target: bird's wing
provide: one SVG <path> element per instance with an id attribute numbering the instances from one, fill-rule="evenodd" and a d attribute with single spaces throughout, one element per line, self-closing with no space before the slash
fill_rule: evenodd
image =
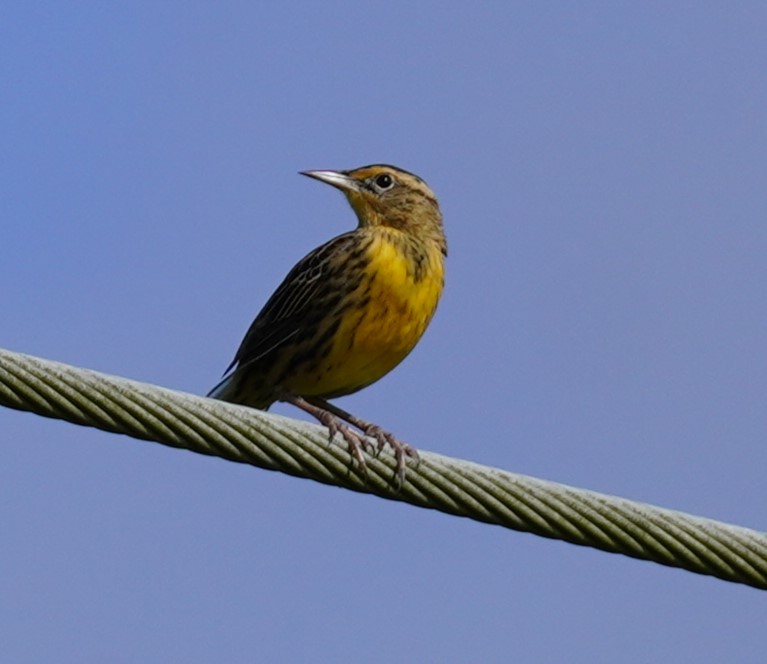
<path id="1" fill-rule="evenodd" d="M 342 297 L 342 293 L 329 293 L 328 288 L 344 290 L 351 285 L 329 278 L 346 262 L 333 259 L 341 254 L 354 254 L 355 235 L 351 232 L 336 237 L 312 251 L 296 264 L 267 302 L 251 325 L 226 373 L 234 368 L 238 369 L 261 358 L 279 348 L 300 332 L 306 323 L 312 323 L 307 314 L 317 314 L 311 308 L 327 306 L 326 298 Z"/>

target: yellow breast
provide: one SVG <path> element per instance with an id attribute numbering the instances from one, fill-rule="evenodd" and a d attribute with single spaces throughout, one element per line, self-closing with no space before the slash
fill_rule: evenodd
<path id="1" fill-rule="evenodd" d="M 324 377 L 314 388 L 322 391 L 321 396 L 329 398 L 354 392 L 376 381 L 399 364 L 420 340 L 434 313 L 444 285 L 444 266 L 443 255 L 438 247 L 427 248 L 422 261 L 418 265 L 397 241 L 392 241 L 388 234 L 382 234 L 373 239 L 368 248 L 368 264 L 365 275 L 353 297 L 358 306 L 348 308 L 336 333 L 333 345 L 322 372 Z"/>

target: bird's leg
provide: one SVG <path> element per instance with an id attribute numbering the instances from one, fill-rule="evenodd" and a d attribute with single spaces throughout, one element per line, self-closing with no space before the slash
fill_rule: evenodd
<path id="1" fill-rule="evenodd" d="M 337 406 L 317 397 L 312 397 L 305 402 L 327 415 L 332 415 L 338 427 L 338 418 L 347 422 L 376 440 L 378 453 L 388 443 L 394 452 L 397 465 L 396 474 L 398 484 L 401 485 L 404 480 L 406 469 L 406 456 L 418 460 L 418 451 L 408 444 L 398 439 L 392 434 L 386 431 L 379 426 L 363 420 L 342 409 Z"/>
<path id="2" fill-rule="evenodd" d="M 301 397 L 290 395 L 283 395 L 280 399 L 301 409 L 314 417 L 322 424 L 328 428 L 329 434 L 329 442 L 332 442 L 336 433 L 340 433 L 349 446 L 352 457 L 356 463 L 359 470 L 363 475 L 367 475 L 367 465 L 363 454 L 363 450 L 370 452 L 374 449 L 372 443 L 343 422 L 330 410 L 314 404 Z"/>

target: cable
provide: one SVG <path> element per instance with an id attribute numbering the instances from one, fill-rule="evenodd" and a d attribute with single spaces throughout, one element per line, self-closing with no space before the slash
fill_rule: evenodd
<path id="1" fill-rule="evenodd" d="M 251 465 L 513 529 L 637 558 L 767 590 L 767 535 L 749 529 L 484 466 L 423 451 L 419 464 L 409 463 L 405 483 L 398 489 L 394 480 L 395 458 L 386 451 L 369 459 L 366 476 L 355 470 L 344 442 L 328 444 L 325 428 L 288 418 L 0 349 L 0 405 Z"/>

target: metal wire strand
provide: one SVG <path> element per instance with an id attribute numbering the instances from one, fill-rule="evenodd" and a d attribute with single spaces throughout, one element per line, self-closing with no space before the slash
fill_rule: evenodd
<path id="1" fill-rule="evenodd" d="M 287 418 L 0 349 L 0 405 L 251 465 L 513 529 L 637 558 L 767 590 L 767 534 L 749 529 L 421 451 L 419 464 L 409 464 L 405 485 L 398 489 L 393 479 L 396 468 L 394 456 L 385 452 L 369 459 L 367 475 L 356 472 L 344 442 L 329 445 L 325 428 Z"/>

